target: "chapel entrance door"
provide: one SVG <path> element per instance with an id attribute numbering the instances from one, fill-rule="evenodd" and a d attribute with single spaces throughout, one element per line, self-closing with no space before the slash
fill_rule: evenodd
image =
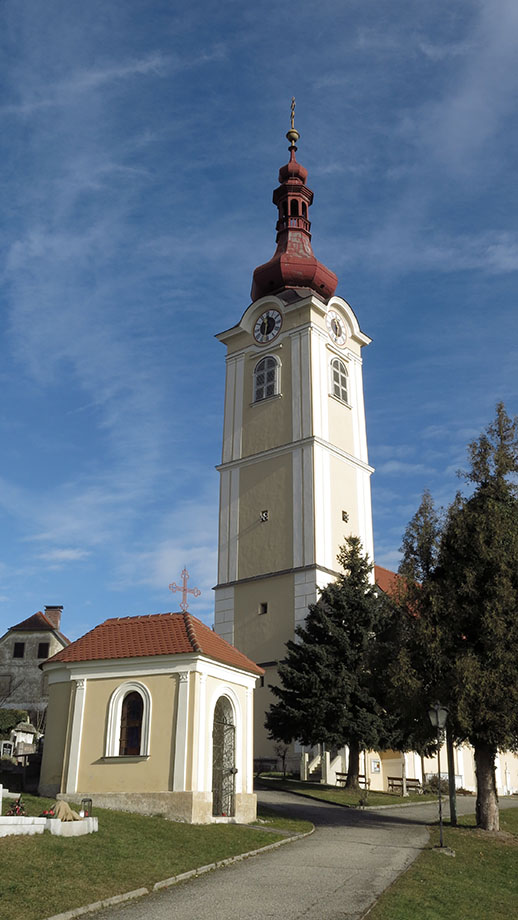
<path id="1" fill-rule="evenodd" d="M 215 707 L 213 727 L 213 776 L 212 783 L 213 805 L 213 816 L 233 817 L 234 812 L 235 776 L 237 771 L 235 767 L 235 729 L 232 706 L 226 697 L 220 697 Z"/>

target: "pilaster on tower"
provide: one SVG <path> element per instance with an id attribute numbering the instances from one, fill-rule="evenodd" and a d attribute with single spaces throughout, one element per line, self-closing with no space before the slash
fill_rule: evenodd
<path id="1" fill-rule="evenodd" d="M 228 348 L 220 495 L 218 582 L 216 587 L 215 630 L 266 669 L 265 686 L 256 692 L 256 756 L 270 756 L 271 746 L 264 733 L 264 713 L 270 704 L 268 684 L 275 683 L 277 662 L 285 656 L 285 645 L 306 615 L 308 605 L 318 599 L 318 590 L 338 575 L 336 556 L 347 535 L 359 536 L 366 552 L 373 558 L 370 482 L 362 380 L 362 348 L 369 343 L 350 305 L 335 293 L 337 276 L 317 259 L 313 252 L 308 211 L 314 196 L 306 184 L 307 170 L 295 159 L 298 133 L 294 127 L 292 110 L 289 162 L 281 168 L 273 199 L 278 210 L 276 250 L 271 260 L 253 271 L 252 302 L 236 325 L 217 336 Z"/>

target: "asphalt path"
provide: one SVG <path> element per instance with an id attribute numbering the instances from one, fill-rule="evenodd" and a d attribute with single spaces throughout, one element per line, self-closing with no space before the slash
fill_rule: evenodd
<path id="1" fill-rule="evenodd" d="M 359 920 L 388 885 L 408 867 L 428 841 L 427 825 L 437 821 L 437 804 L 400 807 L 375 811 L 343 808 L 285 793 L 260 791 L 258 795 L 259 802 L 279 811 L 312 821 L 316 828 L 312 835 L 268 852 L 118 906 L 96 912 L 94 920 L 253 920 Z M 458 814 L 474 811 L 474 798 L 463 797 L 458 799 Z M 444 816 L 448 817 L 448 807 L 445 803 Z"/>

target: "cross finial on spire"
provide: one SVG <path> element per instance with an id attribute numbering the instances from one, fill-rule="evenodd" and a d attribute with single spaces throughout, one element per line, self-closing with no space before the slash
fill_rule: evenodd
<path id="1" fill-rule="evenodd" d="M 296 143 L 300 137 L 299 132 L 294 128 L 295 108 L 296 104 L 294 95 L 291 101 L 291 112 L 290 129 L 287 133 L 286 136 L 290 143 L 290 149 L 296 149 Z"/>
<path id="2" fill-rule="evenodd" d="M 188 607 L 187 598 L 187 594 L 191 594 L 195 597 L 201 596 L 201 591 L 197 588 L 187 588 L 187 582 L 189 575 L 185 567 L 181 572 L 182 582 L 182 586 L 177 586 L 174 582 L 169 585 L 169 588 L 173 593 L 177 591 L 182 591 L 182 599 L 180 606 L 183 611 L 187 611 Z"/>

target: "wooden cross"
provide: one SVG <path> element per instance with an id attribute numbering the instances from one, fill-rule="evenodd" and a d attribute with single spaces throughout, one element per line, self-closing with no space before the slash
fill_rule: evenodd
<path id="1" fill-rule="evenodd" d="M 182 600 L 180 604 L 181 609 L 184 611 L 188 610 L 187 595 L 189 592 L 195 597 L 201 596 L 201 591 L 197 588 L 187 588 L 187 582 L 189 575 L 185 567 L 181 572 L 182 582 L 182 586 L 177 586 L 174 582 L 169 585 L 169 588 L 173 593 L 177 591 L 182 591 Z"/>

